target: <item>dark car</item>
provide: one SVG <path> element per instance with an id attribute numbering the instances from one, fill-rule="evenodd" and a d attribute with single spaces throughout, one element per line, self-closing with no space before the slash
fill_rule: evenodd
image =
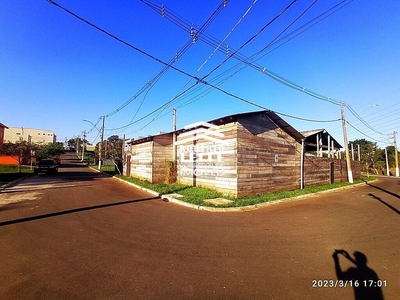
<path id="1" fill-rule="evenodd" d="M 53 159 L 41 159 L 36 165 L 34 169 L 34 173 L 37 174 L 42 172 L 51 173 L 57 173 L 58 171 L 58 166 L 57 162 Z"/>

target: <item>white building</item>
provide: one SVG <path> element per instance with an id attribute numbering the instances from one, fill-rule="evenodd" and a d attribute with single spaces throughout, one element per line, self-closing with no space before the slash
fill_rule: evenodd
<path id="1" fill-rule="evenodd" d="M 56 136 L 54 132 L 49 130 L 45 130 L 29 128 L 17 127 L 9 127 L 4 129 L 4 143 L 10 142 L 15 143 L 19 141 L 29 141 L 33 144 L 41 144 L 56 143 Z"/>

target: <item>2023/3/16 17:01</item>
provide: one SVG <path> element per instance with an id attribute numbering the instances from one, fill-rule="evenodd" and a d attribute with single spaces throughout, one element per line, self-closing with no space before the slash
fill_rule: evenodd
<path id="1" fill-rule="evenodd" d="M 387 281 L 385 280 L 312 280 L 312 287 L 317 288 L 331 288 L 338 287 L 340 288 L 345 287 L 356 287 L 373 288 L 386 287 L 387 285 Z"/>

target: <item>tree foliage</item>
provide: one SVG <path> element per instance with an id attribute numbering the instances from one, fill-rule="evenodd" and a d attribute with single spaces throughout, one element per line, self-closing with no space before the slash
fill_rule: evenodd
<path id="1" fill-rule="evenodd" d="M 4 155 L 9 156 L 15 159 L 15 160 L 18 165 L 19 173 L 21 170 L 21 165 L 29 162 L 31 157 L 31 153 L 30 148 L 27 141 L 19 141 L 21 142 L 13 143 L 4 143 L 4 144 L 0 146 L 0 155 Z"/>
<path id="2" fill-rule="evenodd" d="M 35 156 L 37 160 L 40 160 L 46 158 L 51 158 L 56 157 L 64 153 L 63 147 L 63 143 L 50 143 L 52 144 L 40 145 L 36 145 L 35 148 Z"/>
<path id="3" fill-rule="evenodd" d="M 122 159 L 122 150 L 123 140 L 118 137 L 120 136 L 116 135 L 111 135 L 107 140 L 107 152 L 106 157 L 112 158 L 114 160 L 118 160 Z"/>
<path id="4" fill-rule="evenodd" d="M 376 143 L 369 141 L 365 139 L 358 139 L 353 142 L 354 145 L 360 145 L 360 159 L 362 171 L 367 173 L 384 174 L 386 173 L 386 158 L 385 149 L 378 148 Z M 395 168 L 395 146 L 388 146 L 387 149 L 389 168 Z M 358 151 L 358 147 L 356 147 L 356 151 Z"/>

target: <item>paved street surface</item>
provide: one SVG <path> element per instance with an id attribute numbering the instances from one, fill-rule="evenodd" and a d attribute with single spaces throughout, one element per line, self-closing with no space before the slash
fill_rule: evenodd
<path id="1" fill-rule="evenodd" d="M 71 152 L 62 158 L 60 173 L 53 175 L 41 174 L 30 177 L 0 192 L 0 299 L 358 299 L 400 299 L 400 179 L 382 178 L 370 184 L 293 201 L 280 203 L 252 211 L 223 213 L 194 210 L 167 202 L 83 166 Z M 349 259 L 338 253 L 339 264 L 342 271 L 353 268 L 352 272 L 361 276 L 374 271 L 380 279 L 378 285 L 359 279 L 358 285 L 368 285 L 368 295 L 383 294 L 372 298 L 355 296 L 351 281 L 338 282 L 333 255 L 336 248 L 349 252 Z"/>

